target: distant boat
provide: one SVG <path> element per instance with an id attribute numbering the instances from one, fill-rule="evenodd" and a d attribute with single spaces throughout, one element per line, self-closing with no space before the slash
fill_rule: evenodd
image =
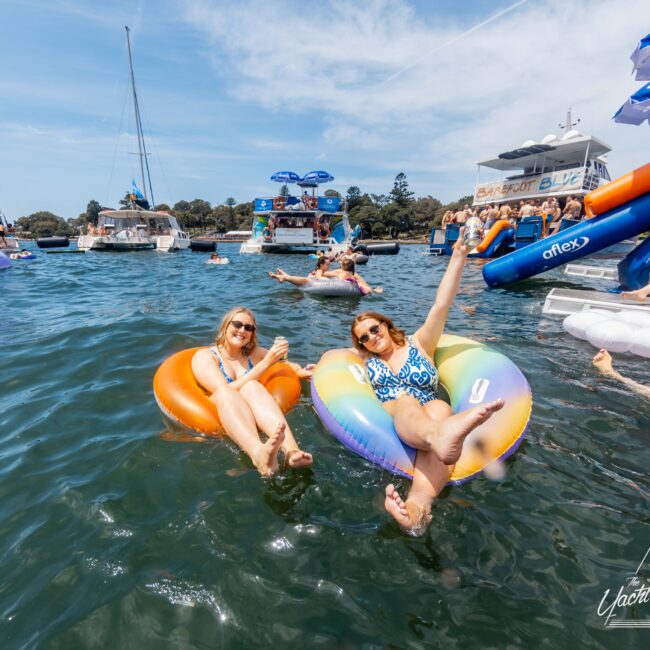
<path id="1" fill-rule="evenodd" d="M 165 251 L 182 250 L 190 247 L 190 236 L 181 230 L 176 218 L 166 212 L 150 210 L 149 198 L 154 203 L 152 186 L 143 131 L 132 63 L 129 28 L 125 27 L 126 33 L 133 101 L 143 190 L 141 192 L 133 180 L 129 196 L 130 206 L 119 210 L 103 210 L 99 214 L 97 227 L 90 225 L 88 234 L 80 236 L 77 245 L 80 250 L 109 250 L 130 251 L 155 249 Z"/>
<path id="2" fill-rule="evenodd" d="M 255 199 L 251 237 L 241 245 L 240 253 L 246 254 L 267 253 L 312 253 L 319 249 L 324 250 L 331 249 L 334 253 L 345 250 L 352 243 L 353 233 L 349 223 L 347 211 L 347 201 L 337 196 L 318 196 L 316 191 L 319 184 L 333 179 L 328 172 L 311 172 L 302 178 L 293 172 L 277 172 L 270 179 L 277 182 L 296 183 L 304 190 L 303 195 L 293 196 L 287 191 L 287 195 Z M 307 189 L 312 189 L 312 194 L 307 193 Z M 316 177 L 317 173 L 323 177 Z"/>

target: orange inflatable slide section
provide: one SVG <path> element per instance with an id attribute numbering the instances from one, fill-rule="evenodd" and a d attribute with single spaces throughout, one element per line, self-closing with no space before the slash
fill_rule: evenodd
<path id="1" fill-rule="evenodd" d="M 510 228 L 511 226 L 510 222 L 506 219 L 502 219 L 495 222 L 475 249 L 470 252 L 475 253 L 481 253 L 485 251 L 494 240 L 499 233 L 503 230 Z"/>
<path id="2" fill-rule="evenodd" d="M 646 193 L 650 192 L 650 162 L 587 194 L 584 200 L 585 213 L 590 218 L 608 211 L 641 196 Z"/>
<path id="3" fill-rule="evenodd" d="M 185 427 L 208 436 L 225 436 L 216 406 L 209 398 L 207 393 L 197 383 L 191 368 L 191 362 L 194 355 L 200 348 L 191 348 L 177 353 L 166 359 L 157 370 L 153 382 L 154 395 L 161 410 L 168 419 Z M 301 383 L 296 373 L 287 363 L 279 363 L 273 364 L 259 380 L 276 400 L 284 412 L 289 411 L 301 396 Z"/>

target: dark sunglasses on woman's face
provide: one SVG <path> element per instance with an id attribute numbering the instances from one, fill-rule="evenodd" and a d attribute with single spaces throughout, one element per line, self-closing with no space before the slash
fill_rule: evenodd
<path id="1" fill-rule="evenodd" d="M 370 335 L 377 335 L 380 329 L 381 324 L 376 324 L 369 328 L 368 332 L 358 338 L 359 343 L 364 344 L 369 341 Z"/>
<path id="2" fill-rule="evenodd" d="M 241 321 L 234 320 L 230 323 L 235 329 L 239 330 L 243 327 L 246 332 L 252 332 L 255 330 L 255 326 L 251 324 L 246 323 L 242 323 Z"/>

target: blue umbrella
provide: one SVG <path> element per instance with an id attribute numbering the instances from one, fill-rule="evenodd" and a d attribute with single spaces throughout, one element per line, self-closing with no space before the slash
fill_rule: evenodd
<path id="1" fill-rule="evenodd" d="M 317 184 L 330 182 L 334 180 L 333 176 L 327 172 L 322 170 L 317 170 L 315 171 L 311 171 L 306 174 L 305 175 L 302 180 L 303 183 L 315 183 Z"/>
<path id="2" fill-rule="evenodd" d="M 639 125 L 648 120 L 650 125 L 650 82 L 636 92 L 621 106 L 613 117 L 615 122 L 620 123 Z"/>
<path id="3" fill-rule="evenodd" d="M 299 175 L 294 172 L 288 171 L 280 171 L 273 174 L 270 178 L 270 180 L 281 183 L 295 183 L 301 180 Z"/>
<path id="4" fill-rule="evenodd" d="M 646 81 L 650 80 L 650 34 L 649 34 L 641 39 L 630 57 L 634 65 L 633 71 L 636 71 L 636 81 Z"/>

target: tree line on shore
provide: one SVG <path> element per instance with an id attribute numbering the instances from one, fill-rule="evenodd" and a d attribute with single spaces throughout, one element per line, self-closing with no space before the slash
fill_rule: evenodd
<path id="1" fill-rule="evenodd" d="M 365 193 L 357 186 L 350 186 L 344 196 L 334 190 L 326 189 L 323 195 L 346 198 L 350 222 L 353 227 L 358 225 L 362 228 L 362 238 L 403 237 L 417 237 L 427 234 L 432 227 L 439 227 L 444 213 L 448 210 L 455 210 L 472 201 L 473 196 L 465 196 L 446 204 L 431 196 L 415 198 L 408 185 L 406 175 L 401 171 L 395 178 L 393 188 L 386 194 Z M 153 208 L 158 211 L 167 211 L 176 217 L 182 229 L 194 235 L 209 232 L 223 233 L 235 230 L 250 230 L 255 202 L 238 203 L 230 196 L 223 204 L 214 206 L 204 199 L 182 200 L 172 205 L 158 204 Z M 86 231 L 89 224 L 97 224 L 99 212 L 110 208 L 102 206 L 93 198 L 87 205 L 86 210 L 77 217 L 66 220 L 48 211 L 40 211 L 17 219 L 14 226 L 15 231 L 35 237 L 52 236 L 74 236 Z M 120 208 L 128 207 L 130 203 L 128 192 L 120 202 Z M 280 194 L 289 194 L 287 186 L 281 186 Z"/>

